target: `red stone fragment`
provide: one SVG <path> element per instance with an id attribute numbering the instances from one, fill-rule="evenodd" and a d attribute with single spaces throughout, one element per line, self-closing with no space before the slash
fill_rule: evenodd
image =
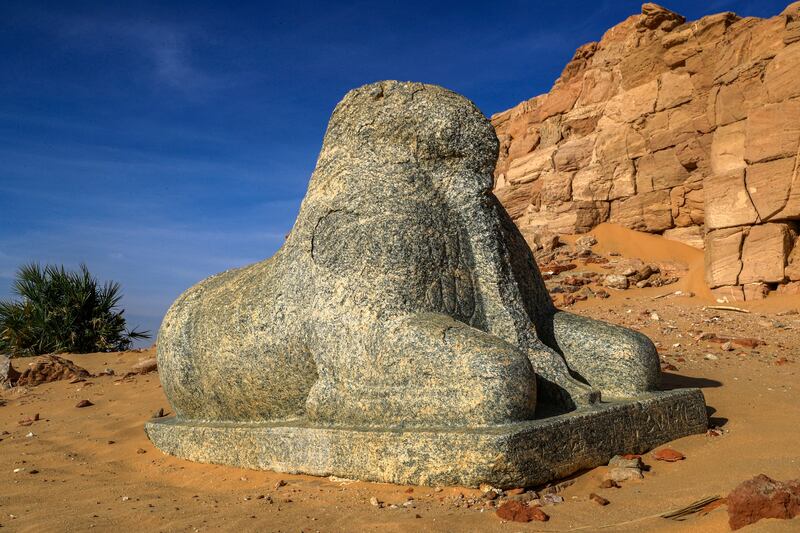
<path id="1" fill-rule="evenodd" d="M 589 496 L 590 500 L 591 500 L 597 503 L 602 506 L 607 506 L 610 502 L 606 499 L 599 495 L 595 493 L 591 493 Z"/>
<path id="2" fill-rule="evenodd" d="M 658 460 L 669 462 L 674 462 L 682 460 L 686 457 L 683 454 L 677 451 L 670 448 L 664 448 L 653 453 L 653 457 Z"/>
<path id="3" fill-rule="evenodd" d="M 740 484 L 727 497 L 729 524 L 733 531 L 756 522 L 763 518 L 790 519 L 800 515 L 800 479 L 783 482 L 774 480 L 762 474 Z"/>
<path id="4" fill-rule="evenodd" d="M 550 520 L 548 515 L 547 515 L 537 507 L 530 507 L 518 501 L 511 500 L 504 503 L 497 508 L 496 514 L 500 519 L 517 522 L 544 521 Z"/>

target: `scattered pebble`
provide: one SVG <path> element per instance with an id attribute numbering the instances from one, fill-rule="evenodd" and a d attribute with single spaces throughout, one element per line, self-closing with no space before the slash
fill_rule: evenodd
<path id="1" fill-rule="evenodd" d="M 92 402 L 87 399 L 84 399 L 77 403 L 75 407 L 79 408 L 83 408 L 95 405 Z"/>

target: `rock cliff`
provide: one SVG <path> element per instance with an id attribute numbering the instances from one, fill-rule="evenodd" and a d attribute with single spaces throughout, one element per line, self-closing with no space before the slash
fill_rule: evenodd
<path id="1" fill-rule="evenodd" d="M 794 2 L 775 18 L 763 19 L 720 12 L 689 23 L 682 16 L 652 3 L 643 4 L 642 11 L 607 31 L 600 41 L 580 46 L 549 93 L 535 97 L 491 118 L 502 144 L 495 176 L 495 192 L 533 248 L 557 234 L 583 233 L 606 221 L 653 233 L 706 250 L 706 280 L 717 298 L 731 301 L 762 298 L 771 290 L 800 295 L 800 174 L 798 170 L 800 134 L 800 2 Z"/>

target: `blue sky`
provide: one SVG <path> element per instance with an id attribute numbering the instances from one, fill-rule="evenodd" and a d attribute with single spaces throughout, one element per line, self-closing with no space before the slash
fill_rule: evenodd
<path id="1" fill-rule="evenodd" d="M 10 284 L 17 266 L 29 261 L 52 262 L 74 267 L 84 261 L 98 277 L 122 283 L 129 323 L 155 331 L 167 307 L 181 291 L 212 273 L 264 259 L 275 252 L 293 223 L 315 161 L 330 112 L 348 89 L 380 79 L 414 80 L 442 85 L 468 96 L 489 116 L 549 89 L 576 48 L 640 9 L 641 1 L 595 1 L 413 2 L 127 2 L 19 2 L 4 0 L 0 12 L 0 298 L 10 297 Z M 690 19 L 729 9 L 741 15 L 774 16 L 788 1 L 680 1 L 666 5 Z"/>

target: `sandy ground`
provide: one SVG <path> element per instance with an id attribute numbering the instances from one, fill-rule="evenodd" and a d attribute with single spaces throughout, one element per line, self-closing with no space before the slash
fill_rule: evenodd
<path id="1" fill-rule="evenodd" d="M 695 250 L 659 239 L 602 227 L 595 232 L 600 241 L 595 249 L 650 260 L 683 260 L 690 268 L 678 285 L 613 292 L 611 298 L 580 301 L 571 310 L 638 329 L 656 340 L 665 365 L 665 388 L 700 386 L 706 396 L 712 425 L 722 429 L 722 434 L 689 436 L 669 444 L 686 455 L 685 461 L 664 464 L 647 454 L 643 459 L 651 468 L 643 480 L 626 482 L 619 489 L 599 489 L 603 467 L 575 475 L 573 484 L 563 490 L 564 503 L 544 507 L 550 522 L 506 523 L 484 504 L 466 505 L 479 491 L 457 487 L 412 487 L 356 482 L 197 464 L 164 455 L 147 441 L 142 424 L 160 408 L 169 409 L 155 373 L 119 382 L 119 376 L 151 351 L 67 356 L 95 374 L 111 367 L 118 375 L 98 377 L 77 385 L 61 382 L 1 393 L 0 426 L 0 526 L 5 531 L 69 531 L 100 530 L 198 531 L 219 530 L 260 531 L 621 531 L 728 531 L 726 507 L 679 522 L 657 516 L 708 496 L 725 495 L 739 483 L 761 472 L 778 479 L 800 478 L 800 315 L 785 312 L 800 307 L 800 298 L 771 299 L 751 305 L 749 314 L 704 309 L 711 303 L 703 289 Z M 766 345 L 724 351 L 720 344 L 699 339 L 701 333 L 761 339 Z M 800 518 L 793 521 L 765 520 L 743 531 L 800 531 Z M 697 296 L 652 298 L 670 291 L 691 289 Z M 594 491 L 611 502 L 603 508 L 587 498 Z M 39 413 L 40 420 L 27 427 L 18 423 Z M 92 400 L 93 407 L 75 408 L 82 399 Z M 15 367 L 23 370 L 30 360 L 15 359 Z M 377 509 L 369 501 L 374 496 L 386 505 Z M 413 507 L 388 508 L 413 499 Z"/>

